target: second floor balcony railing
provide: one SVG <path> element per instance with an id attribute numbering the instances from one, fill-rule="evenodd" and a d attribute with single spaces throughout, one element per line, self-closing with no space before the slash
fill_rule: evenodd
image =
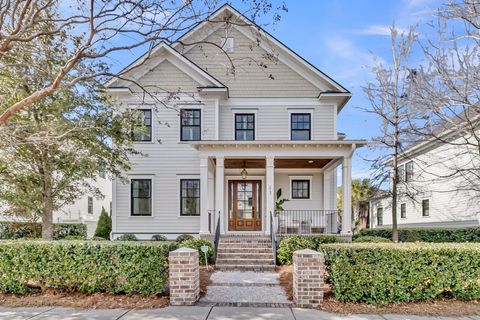
<path id="1" fill-rule="evenodd" d="M 282 210 L 275 212 L 275 231 L 277 235 L 293 235 L 326 234 L 334 234 L 338 233 L 339 227 L 338 210 Z"/>

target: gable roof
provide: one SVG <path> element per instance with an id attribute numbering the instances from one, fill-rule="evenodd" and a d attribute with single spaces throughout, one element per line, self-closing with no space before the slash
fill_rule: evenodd
<path id="1" fill-rule="evenodd" d="M 134 80 L 142 77 L 147 72 L 165 60 L 163 59 L 156 60 L 153 66 L 142 65 L 145 61 L 155 55 L 160 54 L 162 50 L 166 53 L 161 57 L 173 62 L 181 70 L 189 75 L 204 87 L 225 88 L 227 87 L 225 85 L 187 58 L 179 53 L 166 43 L 162 41 L 150 52 L 145 53 L 144 55 L 137 59 L 121 71 L 120 74 L 125 74 L 132 71 L 137 67 L 138 73 L 133 75 Z M 110 88 L 115 88 L 115 84 L 122 80 L 118 78 L 113 78 L 105 85 Z"/>
<path id="2" fill-rule="evenodd" d="M 180 59 L 187 65 L 211 81 L 211 85 L 205 85 L 205 87 L 213 86 L 216 87 L 227 88 L 224 84 L 190 60 L 176 50 L 183 45 L 184 41 L 219 17 L 231 14 L 248 25 L 257 33 L 275 47 L 281 56 L 288 60 L 287 65 L 299 73 L 306 79 L 320 89 L 319 99 L 330 97 L 338 100 L 339 104 L 338 113 L 351 97 L 351 93 L 344 87 L 306 60 L 280 41 L 246 17 L 237 10 L 228 4 L 224 4 L 208 17 L 198 23 L 183 35 L 173 42 L 171 46 L 163 42 L 153 47 L 153 49 L 143 55 L 121 71 L 121 75 L 141 64 L 147 59 L 155 55 L 162 48 L 168 50 L 168 52 Z M 118 79 L 114 78 L 107 83 L 107 87 L 115 87 L 114 85 Z M 326 83 L 331 88 L 328 90 L 324 90 L 325 86 L 321 86 L 320 83 Z M 250 36 L 244 31 L 242 32 L 241 28 L 236 28 L 247 37 Z M 264 45 L 262 40 L 260 46 Z"/>

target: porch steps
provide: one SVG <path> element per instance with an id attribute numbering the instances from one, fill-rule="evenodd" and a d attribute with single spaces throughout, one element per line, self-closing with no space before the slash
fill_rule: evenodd
<path id="1" fill-rule="evenodd" d="M 253 271 L 262 272 L 275 271 L 275 267 L 270 238 L 263 236 L 245 236 L 224 236 L 220 237 L 216 265 L 216 269 L 220 271 Z"/>

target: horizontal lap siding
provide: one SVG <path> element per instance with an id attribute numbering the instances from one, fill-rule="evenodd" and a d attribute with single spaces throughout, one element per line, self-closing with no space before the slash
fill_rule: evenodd
<path id="1" fill-rule="evenodd" d="M 318 97 L 320 90 L 279 60 L 276 61 L 266 58 L 266 51 L 259 47 L 237 30 L 233 29 L 228 36 L 234 38 L 234 52 L 229 54 L 235 67 L 235 76 L 231 72 L 231 65 L 227 57 L 215 46 L 207 44 L 199 44 L 185 54 L 186 57 L 194 62 L 227 86 L 231 97 Z M 214 33 L 205 39 L 205 41 L 216 43 L 220 43 L 223 36 L 222 30 L 219 30 Z"/>
<path id="2" fill-rule="evenodd" d="M 153 217 L 130 217 L 130 186 L 117 181 L 116 198 L 116 232 L 131 232 L 166 233 L 170 232 L 181 233 L 199 233 L 199 217 L 179 217 L 180 203 L 179 181 L 181 177 L 188 177 L 199 178 L 199 159 L 198 152 L 188 144 L 179 144 L 179 116 L 175 110 L 168 110 L 159 106 L 158 111 L 154 112 L 154 141 L 161 140 L 161 142 L 137 144 L 136 148 L 142 151 L 146 156 L 132 156 L 132 162 L 136 163 L 128 175 L 153 175 L 154 184 L 153 191 L 153 204 L 154 208 Z M 211 138 L 214 131 L 214 104 L 205 104 L 203 108 L 202 116 L 203 130 L 203 139 Z M 159 120 L 163 123 L 168 122 L 169 126 L 157 124 Z"/>
<path id="3" fill-rule="evenodd" d="M 290 131 L 289 133 L 290 119 L 289 112 L 312 112 L 312 140 L 324 140 L 335 139 L 335 116 L 334 106 L 325 105 L 321 105 L 313 107 L 302 107 L 274 106 L 262 105 L 258 107 L 233 107 L 222 105 L 220 107 L 220 140 L 230 140 L 234 139 L 233 133 L 234 127 L 234 113 L 241 113 L 256 112 L 256 119 L 257 125 L 256 140 L 290 140 Z"/>
<path id="4" fill-rule="evenodd" d="M 286 210 L 323 210 L 323 174 L 319 173 L 310 174 L 303 172 L 298 174 L 276 173 L 275 176 L 275 193 L 280 187 L 282 190 L 282 197 L 291 200 L 283 203 L 283 208 Z M 310 199 L 291 199 L 291 189 L 290 176 L 301 177 L 311 177 L 311 182 L 310 191 L 311 195 Z"/>

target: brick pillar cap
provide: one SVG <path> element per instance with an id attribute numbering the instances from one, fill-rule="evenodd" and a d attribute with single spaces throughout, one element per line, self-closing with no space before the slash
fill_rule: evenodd
<path id="1" fill-rule="evenodd" d="M 311 249 L 305 249 L 301 250 L 298 250 L 293 253 L 295 255 L 322 255 L 322 253 L 315 251 Z"/>
<path id="2" fill-rule="evenodd" d="M 184 252 L 188 253 L 199 252 L 195 249 L 184 247 L 180 247 L 182 248 L 179 248 L 171 252 Z"/>

